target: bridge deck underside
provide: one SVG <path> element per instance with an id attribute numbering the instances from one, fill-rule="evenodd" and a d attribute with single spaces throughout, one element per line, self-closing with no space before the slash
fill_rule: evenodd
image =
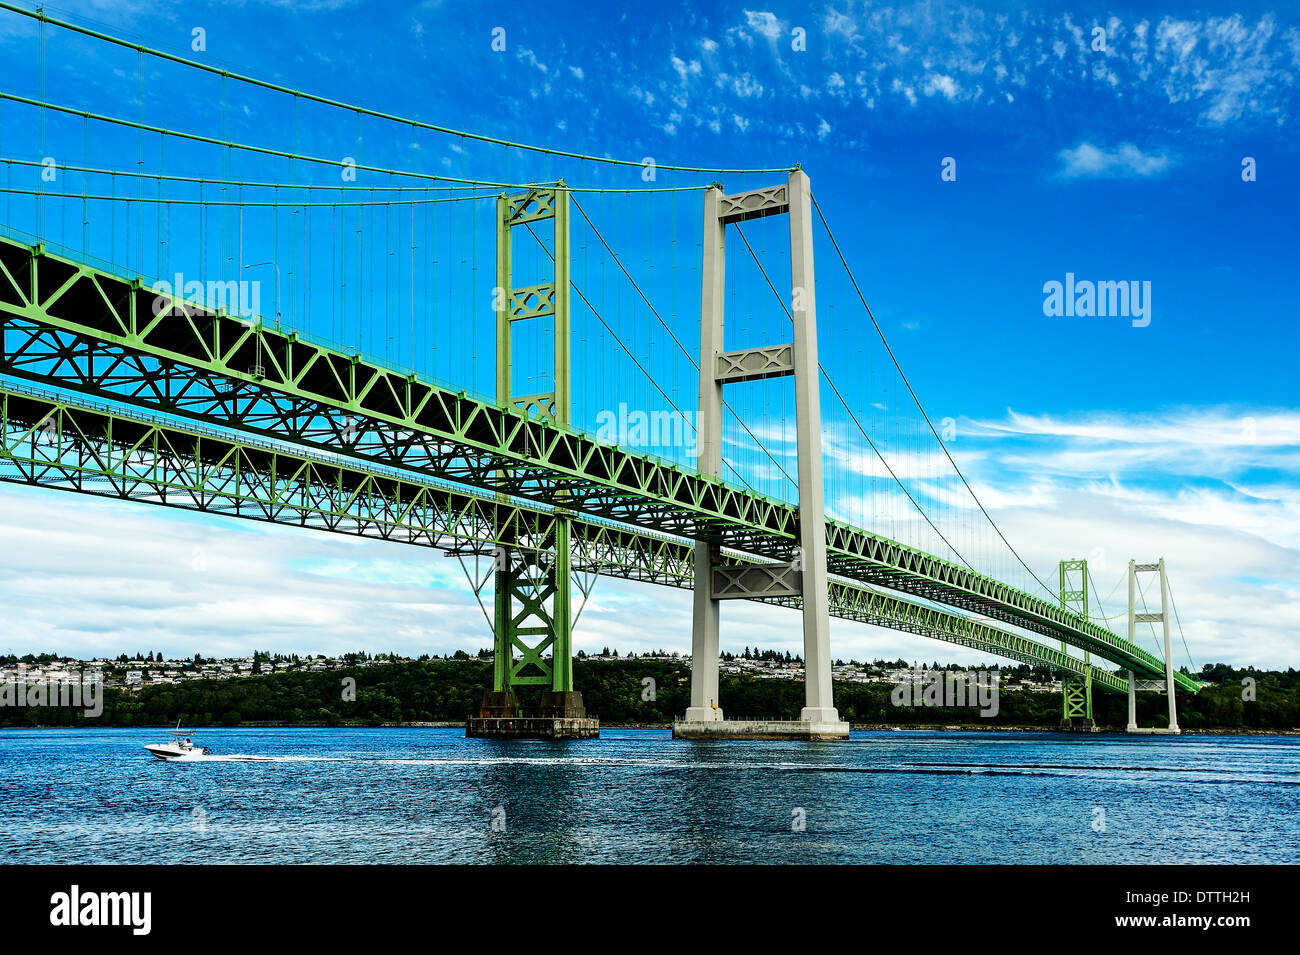
<path id="1" fill-rule="evenodd" d="M 759 559 L 789 562 L 798 536 L 795 507 L 525 416 L 515 411 L 311 342 L 292 332 L 273 330 L 178 300 L 158 315 L 153 292 L 122 278 L 16 243 L 0 241 L 0 372 L 128 403 L 149 411 L 188 418 L 449 482 L 681 538 L 710 541 Z M 831 521 L 827 530 L 830 573 L 850 581 L 879 586 L 954 607 L 1079 647 L 1143 676 L 1163 677 L 1163 661 L 1117 635 L 1056 605 L 969 570 L 862 530 Z M 1196 683 L 1178 674 L 1183 689 L 1196 690 Z"/>

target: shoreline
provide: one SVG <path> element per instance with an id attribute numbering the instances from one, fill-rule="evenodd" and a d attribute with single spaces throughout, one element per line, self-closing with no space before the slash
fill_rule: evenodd
<path id="1" fill-rule="evenodd" d="M 1045 733 L 1066 736 L 1128 736 L 1123 727 L 1099 727 L 1097 732 L 1091 734 L 1060 731 L 1053 727 L 1032 725 L 944 724 L 864 724 L 852 723 L 851 731 L 948 732 L 958 733 L 969 732 Z M 196 734 L 201 731 L 239 729 L 398 729 L 418 728 L 465 729 L 466 721 L 432 721 L 390 722 L 373 724 L 359 723 L 289 723 L 274 721 L 250 721 L 231 726 L 213 725 L 192 728 Z M 1181 735 L 1266 736 L 1300 736 L 1300 730 L 1289 729 L 1235 728 L 1184 728 Z M 74 730 L 121 729 L 164 730 L 173 728 L 169 724 L 107 725 L 78 724 L 71 726 L 0 726 L 0 732 L 16 730 Z M 606 723 L 601 725 L 601 730 L 646 729 L 671 730 L 672 723 Z"/>

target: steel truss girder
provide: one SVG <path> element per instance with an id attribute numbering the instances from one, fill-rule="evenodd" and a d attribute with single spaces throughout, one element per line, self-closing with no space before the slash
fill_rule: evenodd
<path id="1" fill-rule="evenodd" d="M 556 549 L 559 526 L 568 521 L 577 527 L 569 542 L 580 570 L 605 572 L 649 583 L 673 584 L 691 574 L 690 553 L 677 541 L 593 521 L 577 521 L 527 504 L 447 486 L 258 441 L 106 409 L 79 406 L 57 397 L 26 392 L 8 383 L 1 388 L 0 478 L 4 480 L 438 548 L 454 552 L 502 547 L 532 563 Z"/>
<path id="2" fill-rule="evenodd" d="M 772 499 L 542 421 L 528 421 L 520 413 L 314 343 L 293 332 L 272 329 L 179 301 L 155 317 L 152 292 L 135 283 L 12 241 L 0 240 L 0 371 L 328 451 L 356 455 L 380 464 L 418 469 L 434 477 L 735 549 L 761 558 L 789 562 L 797 534 L 796 508 Z M 827 520 L 829 573 L 944 603 L 1095 652 L 1118 665 L 1152 677 L 1163 674 L 1163 661 L 1115 634 L 1042 599 L 952 563 L 848 525 Z M 1200 686 L 1183 674 L 1175 674 L 1179 685 L 1194 693 Z M 259 350 L 265 367 L 261 379 L 250 372 Z M 360 426 L 349 440 L 341 435 L 344 420 Z"/>
<path id="3" fill-rule="evenodd" d="M 832 616 L 918 634 L 980 650 L 1033 665 L 1046 665 L 1072 675 L 1090 678 L 1095 685 L 1117 693 L 1127 692 L 1127 682 L 1114 672 L 1098 668 L 1064 652 L 1022 635 L 1002 630 L 972 618 L 953 614 L 945 610 L 898 599 L 892 595 L 832 580 L 828 589 Z M 793 607 L 801 606 L 801 598 L 776 598 L 764 602 Z"/>
<path id="4" fill-rule="evenodd" d="M 117 410 L 85 406 L 6 384 L 0 387 L 0 480 L 435 548 L 457 553 L 503 547 L 528 556 L 534 564 L 555 550 L 559 516 L 519 502 L 510 502 L 340 460 L 315 457 L 301 451 Z M 1026 637 L 898 597 L 833 580 L 829 593 L 832 616 L 924 635 L 1033 664 L 1046 664 L 1074 673 L 1090 672 L 1095 683 L 1120 693 L 1128 685 L 1109 671 L 1101 670 Z M 572 570 L 689 589 L 694 581 L 693 544 L 574 517 L 562 522 L 571 525 Z M 800 609 L 800 596 L 764 597 L 759 602 Z"/>

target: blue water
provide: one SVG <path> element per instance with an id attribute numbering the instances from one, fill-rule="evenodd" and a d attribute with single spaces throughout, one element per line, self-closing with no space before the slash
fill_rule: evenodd
<path id="1" fill-rule="evenodd" d="M 165 736 L 155 729 L 0 731 L 0 860 L 13 863 L 698 862 L 1079 863 L 1300 862 L 1300 739 L 1280 737 L 1065 737 L 1048 734 L 857 732 L 845 743 L 674 742 L 664 730 L 604 730 L 600 740 L 562 743 L 465 740 L 462 729 L 213 729 L 196 737 L 218 755 L 202 762 L 166 764 L 140 748 Z"/>

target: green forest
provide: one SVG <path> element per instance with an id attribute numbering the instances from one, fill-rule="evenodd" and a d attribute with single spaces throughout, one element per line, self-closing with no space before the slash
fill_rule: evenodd
<path id="1" fill-rule="evenodd" d="M 491 663 L 472 658 L 405 661 L 324 671 L 306 671 L 104 690 L 104 709 L 100 718 L 87 718 L 79 708 L 0 706 L 0 726 L 151 726 L 175 724 L 178 719 L 192 726 L 235 726 L 243 724 L 334 725 L 376 725 L 406 722 L 462 721 L 474 712 L 491 680 Z M 583 693 L 588 712 L 608 724 L 667 724 L 686 710 L 689 691 L 689 665 L 686 661 L 577 659 L 574 664 L 575 687 Z M 1179 722 L 1184 729 L 1269 730 L 1300 728 L 1300 673 L 1233 669 L 1220 664 L 1206 666 L 1199 677 L 1216 683 L 1194 696 L 1179 694 Z M 835 683 L 835 700 L 842 717 L 856 724 L 1056 727 L 1062 702 L 1058 693 L 1002 690 L 996 717 L 981 718 L 977 708 L 901 707 L 891 704 L 889 683 Z M 723 674 L 720 692 L 723 709 L 729 718 L 796 718 L 803 703 L 803 682 Z M 1095 717 L 1103 727 L 1122 728 L 1126 722 L 1126 697 L 1099 691 L 1094 693 Z M 1166 725 L 1166 701 L 1160 694 L 1139 694 L 1139 724 L 1146 726 Z M 1254 700 L 1244 699 L 1243 677 L 1255 680 Z M 354 695 L 344 691 L 348 679 L 355 681 Z"/>

